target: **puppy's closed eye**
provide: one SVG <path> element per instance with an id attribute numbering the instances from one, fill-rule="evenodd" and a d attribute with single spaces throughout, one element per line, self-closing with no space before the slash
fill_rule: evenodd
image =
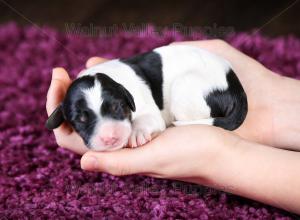
<path id="1" fill-rule="evenodd" d="M 120 114 L 124 114 L 128 112 L 130 112 L 130 110 L 128 106 L 125 102 L 119 101 L 114 101 L 109 104 L 109 109 L 111 113 Z"/>
<path id="2" fill-rule="evenodd" d="M 110 110 L 113 112 L 115 112 L 119 110 L 120 104 L 116 102 L 112 103 L 110 106 Z"/>
<path id="3" fill-rule="evenodd" d="M 78 116 L 77 119 L 79 122 L 85 124 L 83 123 L 87 123 L 89 118 L 88 119 L 89 115 L 88 117 L 88 112 L 86 111 L 81 112 Z"/>
<path id="4" fill-rule="evenodd" d="M 88 119 L 87 113 L 85 112 L 83 112 L 79 117 L 79 121 L 83 123 L 86 123 Z"/>

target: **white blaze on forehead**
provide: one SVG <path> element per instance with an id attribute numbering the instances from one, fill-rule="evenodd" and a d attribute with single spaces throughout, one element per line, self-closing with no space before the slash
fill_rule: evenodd
<path id="1" fill-rule="evenodd" d="M 85 96 L 87 103 L 88 107 L 96 113 L 96 115 L 99 115 L 100 111 L 100 108 L 103 101 L 101 95 L 102 95 L 101 91 L 102 91 L 100 82 L 99 81 L 95 79 L 94 84 L 95 82 L 94 86 L 87 89 L 84 89 L 82 90 Z"/>

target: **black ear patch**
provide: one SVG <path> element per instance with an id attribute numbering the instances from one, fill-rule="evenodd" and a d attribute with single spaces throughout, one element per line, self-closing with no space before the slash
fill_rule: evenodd
<path id="1" fill-rule="evenodd" d="M 131 94 L 126 88 L 121 85 L 119 86 L 121 86 L 124 93 L 124 96 L 128 105 L 133 112 L 137 111 L 136 110 L 136 108 L 133 96 Z"/>
<path id="2" fill-rule="evenodd" d="M 62 104 L 60 104 L 53 112 L 49 117 L 47 120 L 45 125 L 47 129 L 52 130 L 60 126 L 65 120 L 62 109 Z"/>
<path id="3" fill-rule="evenodd" d="M 136 109 L 136 108 L 133 96 L 130 93 L 124 86 L 118 83 L 108 76 L 102 73 L 97 73 L 96 76 L 99 81 L 100 81 L 102 88 L 104 91 L 106 90 L 110 92 L 111 95 L 112 93 L 114 97 L 125 99 L 130 109 L 134 112 Z"/>
<path id="4" fill-rule="evenodd" d="M 149 87 L 151 89 L 152 95 L 156 104 L 159 108 L 161 111 L 163 108 L 163 87 L 162 89 L 163 81 L 163 76 L 162 69 L 163 67 L 161 55 L 156 52 L 152 51 L 141 54 L 125 59 L 120 59 L 120 61 L 130 66 L 134 71 Z"/>

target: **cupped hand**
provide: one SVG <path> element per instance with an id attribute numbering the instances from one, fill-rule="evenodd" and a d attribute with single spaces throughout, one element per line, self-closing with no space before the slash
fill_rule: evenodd
<path id="1" fill-rule="evenodd" d="M 220 128 L 204 125 L 191 125 L 169 128 L 149 143 L 137 148 L 126 148 L 112 152 L 100 152 L 90 151 L 84 154 L 81 160 L 81 167 L 85 170 L 91 171 L 106 172 L 118 176 L 122 175 L 141 174 L 155 177 L 181 180 L 198 183 L 207 184 L 205 179 L 214 173 L 214 167 L 222 166 L 222 162 L 221 158 L 224 158 L 224 152 L 236 147 L 243 139 L 233 133 Z"/>
<path id="2" fill-rule="evenodd" d="M 232 65 L 233 70 L 237 75 L 243 86 L 247 95 L 248 103 L 248 111 L 246 119 L 243 123 L 235 132 L 242 137 L 251 141 L 279 148 L 285 148 L 300 151 L 300 136 L 299 138 L 300 127 L 299 123 L 300 119 L 300 114 L 297 113 L 300 111 L 300 81 L 281 76 L 268 69 L 258 62 L 234 48 L 223 40 L 207 40 L 203 41 L 178 42 L 174 44 L 188 44 L 202 48 L 212 52 L 228 60 Z"/>
<path id="3" fill-rule="evenodd" d="M 253 59 L 235 49 L 223 41 L 219 40 L 204 40 L 206 41 L 186 42 L 181 42 L 184 44 L 189 44 L 206 49 L 225 58 L 230 61 L 247 94 L 249 107 L 247 117 L 241 126 L 233 132 L 226 132 L 218 128 L 198 125 L 198 126 L 174 128 L 169 129 L 145 146 L 135 149 L 124 149 L 114 152 L 95 152 L 91 151 L 82 157 L 82 167 L 91 170 L 89 158 L 94 157 L 98 163 L 96 170 L 117 174 L 143 173 L 151 175 L 163 175 L 156 171 L 161 168 L 157 164 L 165 163 L 172 167 L 176 167 L 176 164 L 181 161 L 188 161 L 190 156 L 195 155 L 201 162 L 204 157 L 204 152 L 210 149 L 215 149 L 207 142 L 208 140 L 215 141 L 214 147 L 218 145 L 223 146 L 227 139 L 232 139 L 237 134 L 241 137 L 246 139 L 264 144 L 280 147 L 293 146 L 289 143 L 295 143 L 295 147 L 300 142 L 299 138 L 294 139 L 289 137 L 299 130 L 299 126 L 293 125 L 294 130 L 287 132 L 282 131 L 292 123 L 296 123 L 299 116 L 295 113 L 295 109 L 289 107 L 290 101 L 280 102 L 289 90 L 294 90 L 299 87 L 299 83 L 277 75 L 272 72 Z M 70 78 L 64 69 L 59 68 L 53 70 L 53 76 L 47 99 L 47 111 L 49 115 L 62 100 L 67 89 L 71 82 Z M 84 153 L 88 150 L 84 145 L 80 137 L 65 123 L 54 131 L 57 144 L 80 154 Z M 87 67 L 106 61 L 100 58 L 92 58 L 87 63 Z M 164 176 L 172 177 L 171 171 L 164 172 Z M 218 136 L 222 143 L 216 144 L 215 136 Z M 198 135 L 192 136 L 187 133 L 194 131 Z M 203 153 L 191 154 L 195 150 L 201 151 Z M 200 168 L 194 163 L 194 165 L 190 164 L 194 169 Z M 291 102 L 293 107 L 296 102 Z M 300 98 L 298 95 L 295 99 Z M 123 161 L 127 163 L 119 162 Z"/>
<path id="4" fill-rule="evenodd" d="M 88 151 L 79 135 L 66 123 L 53 131 L 58 145 L 80 154 L 84 154 L 81 159 L 81 167 L 86 170 L 109 173 L 115 175 L 141 174 L 161 178 L 174 179 L 206 185 L 276 206 L 300 213 L 299 206 L 299 194 L 297 190 L 299 185 L 299 179 L 295 178 L 299 165 L 299 153 L 278 149 L 269 146 L 300 150 L 299 126 L 300 116 L 300 85 L 299 81 L 276 75 L 256 61 L 235 49 L 223 41 L 217 40 L 208 40 L 192 42 L 181 42 L 206 49 L 225 58 L 231 62 L 233 69 L 242 83 L 248 98 L 248 114 L 242 125 L 233 132 L 212 126 L 200 125 L 185 126 L 169 128 L 150 142 L 138 148 L 126 148 L 111 152 L 102 152 Z M 47 97 L 47 111 L 49 116 L 63 99 L 71 81 L 66 71 L 61 68 L 55 68 Z M 106 61 L 100 58 L 91 58 L 87 63 L 87 67 Z"/>

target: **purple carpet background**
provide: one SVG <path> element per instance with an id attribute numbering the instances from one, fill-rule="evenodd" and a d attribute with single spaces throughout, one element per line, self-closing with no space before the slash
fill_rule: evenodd
<path id="1" fill-rule="evenodd" d="M 173 41 L 203 39 L 202 34 L 196 34 L 192 37 L 185 36 L 171 31 L 164 31 L 160 34 L 136 34 L 120 32 L 110 37 L 94 38 L 59 33 L 53 29 L 45 27 L 41 29 L 32 26 L 20 27 L 12 22 L 0 26 L 0 219 L 127 219 L 259 219 L 293 219 L 294 215 L 275 208 L 219 191 L 191 184 L 173 181 L 155 179 L 141 176 L 116 177 L 106 174 L 85 172 L 80 169 L 80 157 L 57 146 L 53 134 L 44 128 L 44 124 L 47 117 L 45 110 L 46 93 L 50 82 L 52 68 L 58 66 L 65 67 L 74 77 L 84 66 L 85 62 L 89 57 L 97 55 L 108 58 L 119 57 L 126 57 L 141 52 L 147 51 L 155 47 L 167 44 Z M 226 38 L 228 42 L 261 62 L 269 68 L 284 75 L 300 79 L 300 39 L 292 36 L 279 37 L 271 39 L 259 34 L 239 33 Z M 149 26 L 150 31 L 154 28 Z"/>

